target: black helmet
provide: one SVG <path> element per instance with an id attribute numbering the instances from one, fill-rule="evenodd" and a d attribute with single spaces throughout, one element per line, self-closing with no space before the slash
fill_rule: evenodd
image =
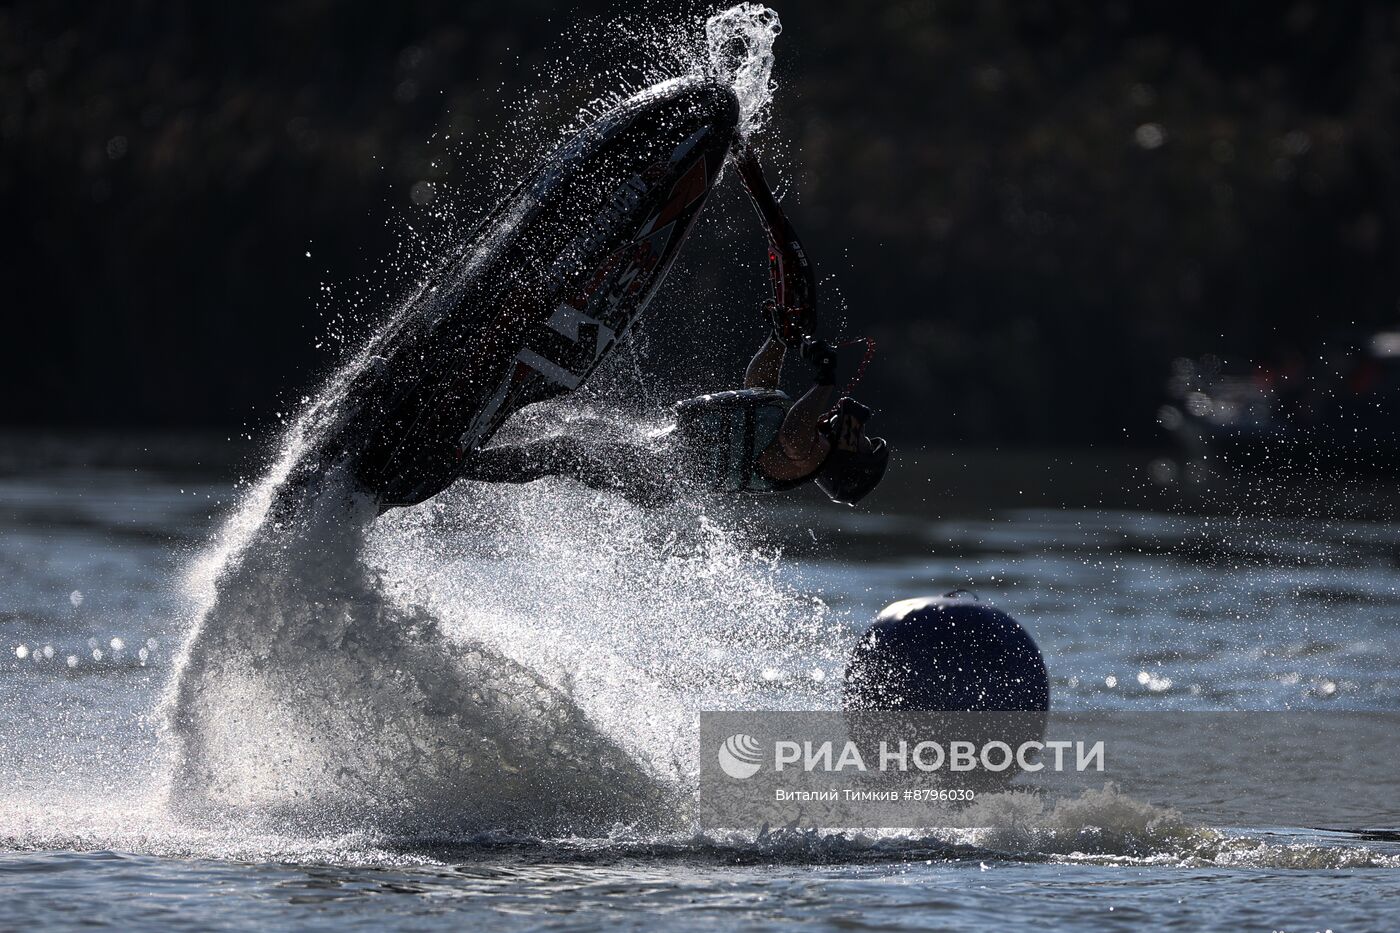
<path id="1" fill-rule="evenodd" d="M 853 506 L 867 495 L 879 484 L 887 469 L 889 458 L 888 446 L 883 438 L 869 437 L 867 449 L 862 449 L 859 442 L 864 435 L 864 425 L 872 413 L 870 409 L 853 399 L 843 396 L 825 427 L 834 448 L 813 481 L 834 501 Z"/>

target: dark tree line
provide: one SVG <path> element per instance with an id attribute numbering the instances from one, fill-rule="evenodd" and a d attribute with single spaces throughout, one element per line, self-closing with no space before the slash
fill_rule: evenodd
<path id="1" fill-rule="evenodd" d="M 892 434 L 922 441 L 1088 442 L 1147 438 L 1171 357 L 1212 351 L 1240 361 L 1311 347 L 1338 329 L 1394 324 L 1400 292 L 1400 9 L 1386 2 L 1184 4 L 807 0 L 775 4 L 784 20 L 777 76 L 782 86 L 767 149 L 794 194 L 788 203 L 833 299 L 830 326 L 878 338 L 882 352 L 865 383 Z M 558 56 L 561 26 L 604 5 L 475 2 L 218 4 L 137 2 L 74 4 L 21 0 L 0 9 L 0 194 L 4 215 L 0 289 L 6 310 L 5 423 L 143 425 L 266 423 L 312 388 L 337 356 L 324 345 L 346 309 L 320 293 L 322 283 L 372 282 L 362 316 L 374 318 L 373 296 L 397 284 L 374 264 L 394 252 L 414 202 L 482 179 L 466 154 L 430 140 L 434 133 L 469 138 L 494 129 Z M 741 196 L 728 191 L 646 326 L 644 361 L 681 390 L 736 362 L 758 333 L 752 305 L 762 294 L 762 252 Z M 536 116 L 557 125 L 577 102 L 564 95 Z M 682 294 L 708 296 L 703 327 Z M 701 354 L 687 342 L 717 333 Z"/>

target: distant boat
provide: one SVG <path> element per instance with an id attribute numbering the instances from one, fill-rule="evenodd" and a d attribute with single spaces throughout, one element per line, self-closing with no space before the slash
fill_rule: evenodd
<path id="1" fill-rule="evenodd" d="M 1177 444 L 1187 477 L 1278 471 L 1325 480 L 1337 475 L 1394 475 L 1400 468 L 1400 329 L 1370 333 L 1320 347 L 1309 358 L 1297 353 L 1254 366 L 1250 372 L 1231 372 L 1215 357 L 1176 360 L 1168 387 L 1169 401 L 1160 408 L 1157 420 Z"/>

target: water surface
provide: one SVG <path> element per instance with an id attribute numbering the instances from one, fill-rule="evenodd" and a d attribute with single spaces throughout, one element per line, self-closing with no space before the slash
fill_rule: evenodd
<path id="1" fill-rule="evenodd" d="M 944 833 L 739 833 L 713 837 L 685 829 L 616 825 L 591 836 L 524 835 L 506 826 L 441 833 L 345 819 L 320 831 L 242 820 L 184 820 L 165 805 L 170 738 L 160 712 L 200 602 L 195 572 L 241 490 L 229 480 L 227 445 L 178 453 L 160 443 L 110 456 L 86 442 L 58 441 L 43 456 L 13 457 L 0 483 L 0 641 L 0 867 L 0 917 L 6 927 L 158 924 L 194 928 L 444 928 L 479 922 L 507 928 L 758 928 L 794 924 L 833 928 L 963 928 L 1024 922 L 1054 929 L 1384 929 L 1400 903 L 1400 847 L 1383 835 L 1293 827 L 1192 826 L 1190 832 L 1156 831 L 1120 806 L 1088 807 L 1060 837 L 1019 837 L 1004 826 Z M 368 555 L 392 599 L 431 607 L 452 639 L 491 639 L 552 684 L 567 683 L 598 728 L 645 757 L 661 747 L 631 703 L 652 696 L 659 724 L 714 705 L 820 709 L 833 705 L 844 650 L 873 613 L 893 599 L 969 585 L 1020 619 L 1042 645 L 1053 677 L 1053 703 L 1067 709 L 1397 709 L 1396 629 L 1400 614 L 1400 530 L 1378 510 L 1344 520 L 1141 510 L 1119 491 L 1088 507 L 1018 481 L 1037 474 L 1017 454 L 998 506 L 929 497 L 908 481 L 869 511 L 835 510 L 811 502 L 766 512 L 761 522 L 714 512 L 714 536 L 669 540 L 658 525 L 590 564 L 601 539 L 559 516 L 615 515 L 615 506 L 561 482 L 506 500 L 468 491 L 383 522 L 371 533 Z M 1082 485 L 1085 460 L 1056 467 L 1056 475 Z M 639 569 L 613 566 L 644 554 L 671 555 Z M 567 656 L 593 652 L 567 682 Z M 273 730 L 261 737 L 271 750 L 284 739 Z M 313 700 L 289 715 L 318 716 Z M 472 531 L 487 509 L 497 518 Z M 754 631 L 770 615 L 774 633 Z"/>

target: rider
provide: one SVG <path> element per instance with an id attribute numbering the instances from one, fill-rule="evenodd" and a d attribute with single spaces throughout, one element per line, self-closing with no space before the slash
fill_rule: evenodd
<path id="1" fill-rule="evenodd" d="M 805 253 L 767 185 L 753 153 L 742 149 L 736 156 L 740 174 L 768 231 L 775 300 L 767 304 L 774 329 L 747 368 L 742 389 L 702 396 L 675 404 L 675 426 L 642 443 L 606 435 L 606 429 L 582 437 L 563 435 L 519 445 L 499 445 L 467 454 L 460 475 L 462 479 L 489 482 L 524 483 L 548 476 L 568 476 L 594 488 L 615 491 L 641 504 L 659 504 L 672 499 L 686 486 L 716 493 L 779 492 L 814 482 L 834 501 L 854 505 L 880 482 L 889 461 L 884 439 L 868 437 L 864 428 L 872 411 L 849 396 L 830 404 L 835 391 L 836 352 L 810 335 L 815 305 L 815 287 Z M 814 384 L 795 402 L 777 388 L 787 350 L 794 348 L 816 369 Z"/>
<path id="2" fill-rule="evenodd" d="M 815 383 L 796 403 L 776 387 L 788 346 L 776 329 L 747 367 L 743 389 L 712 394 L 676 403 L 674 426 L 642 443 L 595 432 L 585 436 L 561 435 L 518 445 L 500 445 L 479 450 L 465 459 L 460 478 L 488 482 L 525 483 L 549 476 L 567 476 L 596 489 L 615 491 L 640 504 L 657 506 L 673 499 L 686 487 L 714 493 L 780 492 L 814 481 L 832 500 L 853 505 L 874 489 L 883 476 L 889 459 L 885 440 L 868 436 L 864 427 L 872 411 L 851 397 L 841 397 L 833 407 L 835 355 L 829 346 L 808 338 L 800 346 L 801 356 L 816 367 Z"/>
<path id="3" fill-rule="evenodd" d="M 775 386 L 788 348 L 777 330 L 765 342 L 746 370 L 744 388 L 691 399 L 675 404 L 675 425 L 642 443 L 596 432 L 583 436 L 561 435 L 518 445 L 500 445 L 479 450 L 465 460 L 460 477 L 483 482 L 525 483 L 549 476 L 568 476 L 596 489 L 615 491 L 640 504 L 655 505 L 670 501 L 686 487 L 715 493 L 780 492 L 814 481 L 833 501 L 854 505 L 878 485 L 889 462 L 885 440 L 868 436 L 864 427 L 872 411 L 851 397 L 841 397 L 833 407 L 835 355 L 830 347 L 808 338 L 799 346 L 802 357 L 817 368 L 814 384 L 796 403 Z"/>

